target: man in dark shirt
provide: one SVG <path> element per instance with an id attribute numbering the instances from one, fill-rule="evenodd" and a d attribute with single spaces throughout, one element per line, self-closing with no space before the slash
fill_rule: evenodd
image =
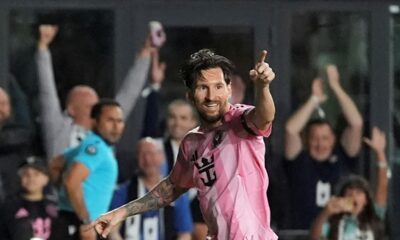
<path id="1" fill-rule="evenodd" d="M 285 166 L 287 171 L 290 189 L 291 197 L 292 228 L 301 229 L 309 229 L 311 223 L 321 208 L 325 206 L 331 195 L 335 184 L 340 177 L 347 174 L 353 169 L 356 162 L 355 158 L 358 154 L 361 148 L 363 119 L 355 104 L 341 86 L 339 79 L 339 74 L 335 65 L 327 65 L 327 69 L 328 84 L 338 101 L 344 116 L 347 122 L 347 125 L 337 145 L 336 142 L 336 137 L 332 126 L 324 118 L 309 121 L 314 111 L 317 110 L 321 112 L 320 104 L 324 102 L 327 98 L 323 89 L 323 82 L 319 79 L 314 80 L 312 86 L 312 92 L 310 97 L 289 119 L 286 124 L 285 153 Z M 305 129 L 305 142 L 302 141 L 301 133 Z"/>

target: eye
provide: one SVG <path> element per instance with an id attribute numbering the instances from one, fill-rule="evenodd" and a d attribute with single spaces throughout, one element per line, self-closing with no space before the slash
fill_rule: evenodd
<path id="1" fill-rule="evenodd" d="M 218 89 L 222 89 L 224 86 L 221 84 L 219 84 L 215 87 Z"/>
<path id="2" fill-rule="evenodd" d="M 199 85 L 198 87 L 197 85 L 197 90 L 201 91 L 205 91 L 207 88 L 207 87 L 203 85 Z"/>

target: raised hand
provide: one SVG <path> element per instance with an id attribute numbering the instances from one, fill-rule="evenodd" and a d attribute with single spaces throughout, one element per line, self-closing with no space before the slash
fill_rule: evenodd
<path id="1" fill-rule="evenodd" d="M 363 139 L 366 144 L 377 154 L 383 154 L 385 153 L 386 145 L 386 134 L 377 127 L 373 127 L 372 132 L 371 138 L 366 138 L 366 137 Z"/>
<path id="2" fill-rule="evenodd" d="M 318 102 L 321 103 L 327 100 L 327 97 L 324 91 L 323 87 L 323 83 L 321 79 L 319 78 L 315 78 L 312 83 L 312 87 L 311 92 L 312 96 L 314 96 L 318 98 Z"/>
<path id="3" fill-rule="evenodd" d="M 250 70 L 249 74 L 251 79 L 257 84 L 261 84 L 267 86 L 272 82 L 275 77 L 275 73 L 273 72 L 272 68 L 270 68 L 269 64 L 265 62 L 266 57 L 268 52 L 264 49 L 261 53 L 260 57 L 258 62 L 256 63 L 254 68 Z"/>
<path id="4" fill-rule="evenodd" d="M 43 24 L 39 26 L 39 34 L 38 45 L 39 49 L 48 49 L 49 46 L 54 39 L 58 32 L 58 27 L 57 25 Z"/>
<path id="5" fill-rule="evenodd" d="M 340 80 L 340 76 L 336 65 L 330 64 L 326 66 L 326 70 L 329 86 L 334 90 L 341 87 Z"/>
<path id="6" fill-rule="evenodd" d="M 351 198 L 337 197 L 332 197 L 327 204 L 325 208 L 329 216 L 345 212 L 350 213 L 353 211 L 354 206 L 354 202 Z"/>

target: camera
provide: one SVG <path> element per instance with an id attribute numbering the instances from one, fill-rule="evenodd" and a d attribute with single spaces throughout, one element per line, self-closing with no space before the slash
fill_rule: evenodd
<path id="1" fill-rule="evenodd" d="M 149 22 L 149 26 L 150 32 L 152 45 L 155 47 L 161 47 L 166 40 L 166 35 L 163 29 L 163 27 L 161 23 L 157 21 L 151 21 Z"/>

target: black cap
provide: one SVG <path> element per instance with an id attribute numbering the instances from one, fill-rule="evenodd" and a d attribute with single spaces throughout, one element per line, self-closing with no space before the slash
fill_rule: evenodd
<path id="1" fill-rule="evenodd" d="M 23 163 L 18 167 L 18 171 L 20 174 L 20 171 L 29 167 L 37 170 L 45 174 L 45 175 L 49 175 L 48 169 L 46 164 L 42 158 L 35 156 L 29 156 L 31 157 L 27 157 Z"/>

